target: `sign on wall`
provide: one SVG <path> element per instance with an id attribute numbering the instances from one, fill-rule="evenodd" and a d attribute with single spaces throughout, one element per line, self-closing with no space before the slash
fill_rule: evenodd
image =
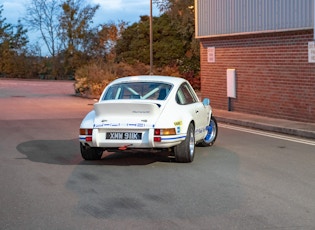
<path id="1" fill-rule="evenodd" d="M 311 63 L 315 63 L 315 42 L 313 41 L 314 42 L 309 42 L 308 45 L 308 62 Z"/>
<path id="2" fill-rule="evenodd" d="M 208 63 L 214 63 L 215 61 L 215 47 L 208 47 L 207 50 L 207 57 Z"/>

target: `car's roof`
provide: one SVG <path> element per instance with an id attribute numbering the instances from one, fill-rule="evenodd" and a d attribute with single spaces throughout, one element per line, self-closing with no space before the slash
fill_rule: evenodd
<path id="1" fill-rule="evenodd" d="M 137 76 L 132 76 L 119 78 L 110 83 L 110 84 L 114 84 L 128 82 L 139 82 L 143 81 L 147 82 L 165 82 L 170 83 L 175 85 L 179 85 L 186 81 L 185 79 L 178 77 L 167 76 L 151 75 L 139 75 Z"/>

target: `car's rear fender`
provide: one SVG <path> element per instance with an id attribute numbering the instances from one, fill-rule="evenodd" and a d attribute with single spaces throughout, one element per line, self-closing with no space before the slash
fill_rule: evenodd
<path id="1" fill-rule="evenodd" d="M 176 132 L 176 134 L 186 135 L 188 129 L 189 123 L 193 122 L 194 124 L 193 118 L 190 116 L 182 116 L 182 113 L 180 112 L 175 113 L 177 114 L 162 114 L 159 119 L 155 126 L 155 128 L 159 129 L 168 128 L 175 128 Z"/>
<path id="2" fill-rule="evenodd" d="M 95 113 L 95 111 L 93 110 L 89 112 L 82 121 L 80 127 L 82 129 L 92 129 L 94 125 Z"/>

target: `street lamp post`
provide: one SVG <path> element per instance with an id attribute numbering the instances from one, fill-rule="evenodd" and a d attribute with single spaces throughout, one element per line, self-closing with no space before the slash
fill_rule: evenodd
<path id="1" fill-rule="evenodd" d="M 152 0 L 150 0 L 150 75 L 153 75 L 153 30 L 152 25 L 153 27 L 152 18 Z"/>

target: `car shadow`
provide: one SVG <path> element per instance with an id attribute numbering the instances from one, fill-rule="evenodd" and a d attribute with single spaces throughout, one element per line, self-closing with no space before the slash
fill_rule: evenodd
<path id="1" fill-rule="evenodd" d="M 83 160 L 80 153 L 79 142 L 76 138 L 71 140 L 35 140 L 24 142 L 18 145 L 16 149 L 26 157 L 17 159 L 27 159 L 34 162 L 44 163 L 48 164 L 67 165 L 76 165 L 80 164 L 85 165 L 112 165 L 119 166 L 142 165 L 146 165 L 151 164 L 157 162 L 172 162 L 174 161 L 172 157 L 170 157 L 168 152 L 131 151 L 127 150 L 123 152 L 116 152 L 118 153 L 104 151 L 103 155 L 101 160 L 93 161 L 87 161 Z"/>

